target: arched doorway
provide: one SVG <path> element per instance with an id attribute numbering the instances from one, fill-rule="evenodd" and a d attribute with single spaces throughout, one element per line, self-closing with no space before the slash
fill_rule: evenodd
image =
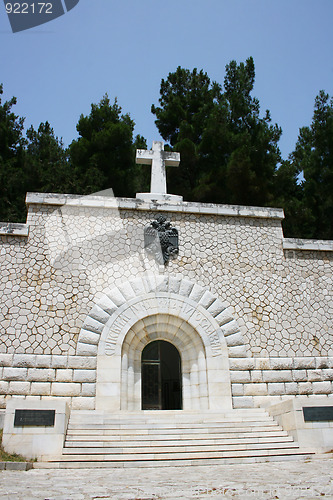
<path id="1" fill-rule="evenodd" d="M 169 342 L 161 340 L 156 340 L 146 345 L 142 352 L 141 359 L 141 372 L 142 380 L 141 384 L 142 392 L 142 410 L 178 410 L 182 409 L 182 384 L 181 357 L 176 347 Z"/>

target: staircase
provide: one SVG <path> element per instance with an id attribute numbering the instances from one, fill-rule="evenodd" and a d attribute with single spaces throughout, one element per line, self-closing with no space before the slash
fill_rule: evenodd
<path id="1" fill-rule="evenodd" d="M 72 411 L 63 450 L 62 456 L 53 460 L 53 466 L 61 468 L 95 468 L 203 465 L 255 462 L 303 458 L 311 454 L 299 448 L 290 436 L 262 409 L 239 409 L 221 413 L 210 411 L 199 412 L 177 411 L 153 411 L 125 412 L 113 414 L 96 411 Z M 51 466 L 52 461 L 47 463 Z"/>

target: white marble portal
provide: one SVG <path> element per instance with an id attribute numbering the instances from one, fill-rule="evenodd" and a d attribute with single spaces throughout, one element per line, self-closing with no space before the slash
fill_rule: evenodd
<path id="1" fill-rule="evenodd" d="M 178 293 L 169 291 L 173 284 L 161 279 L 166 291 L 156 290 L 145 290 L 140 294 L 132 282 L 132 296 L 130 292 L 130 281 L 122 292 L 128 296 L 126 300 L 112 310 L 107 319 L 104 315 L 101 333 L 96 346 L 97 355 L 96 409 L 115 411 L 123 410 L 132 411 L 141 410 L 141 355 L 144 348 L 150 341 L 163 340 L 170 342 L 177 348 L 181 358 L 182 372 L 183 410 L 196 410 L 215 409 L 228 410 L 232 408 L 231 387 L 229 369 L 230 347 L 227 343 L 228 337 L 232 337 L 237 329 L 237 325 L 227 312 L 226 306 L 205 290 L 193 285 L 187 296 L 179 294 L 182 284 L 178 283 Z M 95 306 L 89 320 L 87 320 L 80 339 L 82 350 L 92 349 L 88 344 L 82 344 L 90 339 L 86 328 L 100 329 L 94 316 L 99 312 L 101 322 L 102 306 L 111 308 L 112 300 L 119 303 L 121 293 L 114 291 L 101 299 L 99 306 Z M 220 322 L 226 323 L 222 328 Z M 97 332 L 94 340 L 97 343 Z"/>

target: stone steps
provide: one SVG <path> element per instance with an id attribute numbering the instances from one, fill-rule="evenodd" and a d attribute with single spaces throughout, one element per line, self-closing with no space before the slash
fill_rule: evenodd
<path id="1" fill-rule="evenodd" d="M 132 445 L 132 446 L 121 447 L 117 446 L 99 447 L 95 446 L 87 447 L 82 446 L 72 447 L 65 447 L 63 450 L 63 455 L 80 454 L 80 455 L 89 454 L 96 455 L 100 454 L 107 455 L 111 455 L 115 456 L 121 454 L 141 455 L 146 454 L 154 454 L 155 456 L 158 454 L 173 453 L 205 453 L 209 452 L 216 453 L 216 445 L 211 445 L 198 443 L 190 445 L 185 445 L 183 444 L 176 446 L 148 446 L 144 447 Z M 250 443 L 238 444 L 232 443 L 223 445 L 223 451 L 236 451 L 263 449 L 285 449 L 298 448 L 297 443 L 288 441 L 290 442 L 270 443 Z"/>
<path id="2" fill-rule="evenodd" d="M 63 462 L 59 461 L 39 462 L 34 463 L 33 469 L 97 469 L 109 468 L 113 469 L 120 468 L 142 468 L 177 467 L 202 466 L 227 465 L 241 464 L 260 463 L 283 461 L 293 461 L 313 458 L 313 453 L 307 453 L 303 452 L 299 454 L 283 455 L 238 457 L 214 459 L 178 460 L 173 460 L 171 463 L 170 460 L 154 460 L 156 461 L 142 460 L 140 462 L 132 461 L 119 461 L 115 462 L 101 461 L 90 461 Z"/>
<path id="3" fill-rule="evenodd" d="M 174 440 L 170 440 L 168 436 L 162 436 L 153 440 L 144 438 L 144 439 L 139 440 L 136 435 L 135 439 L 129 435 L 126 439 L 112 439 L 112 442 L 115 446 L 128 447 L 134 446 L 147 447 L 153 446 L 156 442 L 161 446 L 178 446 L 180 442 L 184 446 L 188 446 L 193 444 L 193 442 L 200 443 L 206 445 L 223 446 L 233 444 L 245 444 L 268 443 L 293 442 L 292 437 L 281 435 L 265 437 L 259 434 L 256 436 L 242 435 L 244 436 L 237 435 L 237 439 L 233 436 L 225 437 L 221 437 L 214 439 L 204 437 L 195 439 L 190 436 L 186 438 Z M 75 437 L 71 439 L 66 439 L 65 447 L 68 448 L 81 446 L 82 447 L 94 447 L 97 443 L 99 447 L 108 447 L 110 442 L 110 438 L 106 437 L 94 438 L 94 436 L 87 436 L 87 437 L 76 439 Z"/>
<path id="4" fill-rule="evenodd" d="M 205 412 L 155 411 L 111 414 L 91 411 L 82 412 L 72 411 L 62 455 L 49 462 L 59 468 L 109 467 L 142 467 L 196 465 L 206 465 L 224 463 L 242 463 L 300 458 L 310 454 L 300 449 L 290 436 L 262 409 L 229 411 L 222 414 L 217 412 Z"/>

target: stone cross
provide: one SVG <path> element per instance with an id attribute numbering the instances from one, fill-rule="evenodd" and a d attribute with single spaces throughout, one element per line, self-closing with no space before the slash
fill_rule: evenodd
<path id="1" fill-rule="evenodd" d="M 166 166 L 178 166 L 180 162 L 180 154 L 178 153 L 168 152 L 164 151 L 164 143 L 161 141 L 153 141 L 153 146 L 151 150 L 142 150 L 138 149 L 136 155 L 136 164 L 145 164 L 152 165 L 151 174 L 151 193 L 165 194 L 167 193 L 166 184 Z"/>

